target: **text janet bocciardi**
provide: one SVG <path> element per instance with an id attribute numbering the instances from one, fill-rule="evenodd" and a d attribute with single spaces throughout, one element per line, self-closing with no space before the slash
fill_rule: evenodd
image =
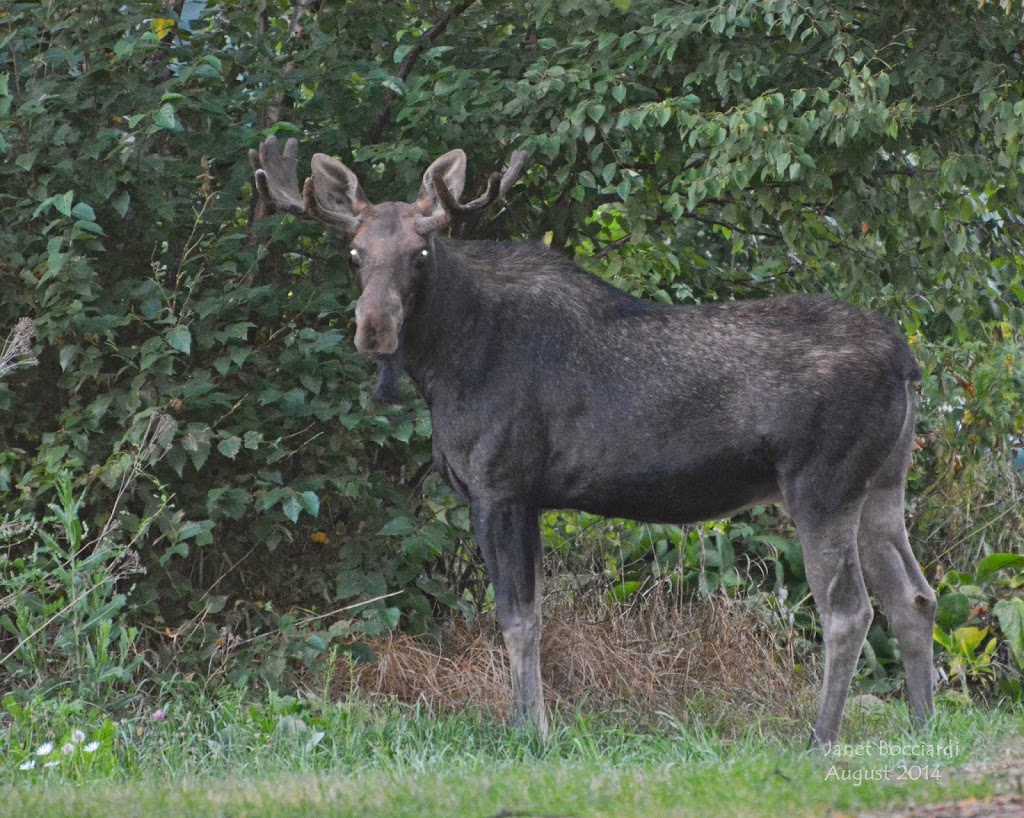
<path id="1" fill-rule="evenodd" d="M 917 761 L 928 759 L 952 760 L 960 754 L 959 741 L 928 743 L 902 743 L 880 740 L 879 741 L 853 745 L 838 743 L 829 743 L 824 746 L 824 753 L 827 758 L 855 759 L 884 758 L 892 760 Z"/>

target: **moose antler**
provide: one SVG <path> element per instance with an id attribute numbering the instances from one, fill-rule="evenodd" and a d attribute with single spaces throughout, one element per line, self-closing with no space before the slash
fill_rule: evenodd
<path id="1" fill-rule="evenodd" d="M 276 136 L 271 135 L 259 146 L 259 150 L 250 149 L 248 153 L 250 162 L 254 172 L 255 185 L 262 199 L 275 210 L 310 219 L 314 218 L 306 201 L 298 186 L 297 162 L 299 145 L 297 139 L 292 138 L 287 141 L 283 153 L 279 148 Z"/>
<path id="2" fill-rule="evenodd" d="M 514 151 L 510 158 L 509 166 L 502 177 L 498 194 L 499 198 L 503 198 L 521 174 L 528 156 L 527 151 Z"/>
<path id="3" fill-rule="evenodd" d="M 370 204 L 363 192 L 355 174 L 341 162 L 324 154 L 315 154 L 311 161 L 312 174 L 299 190 L 297 170 L 299 145 L 295 138 L 288 139 L 282 152 L 275 135 L 270 135 L 255 149 L 248 151 L 254 173 L 255 185 L 261 199 L 270 209 L 321 222 L 354 235 L 361 222 L 361 214 Z M 459 202 L 465 170 L 465 153 L 455 150 L 438 159 L 425 174 L 423 191 L 415 204 L 425 209 L 433 199 L 433 208 L 416 219 L 421 233 L 433 232 L 448 224 L 453 217 L 468 215 L 482 210 L 506 194 L 522 172 L 527 156 L 525 151 L 515 151 L 504 174 L 492 174 L 482 195 L 464 204 Z"/>
<path id="4" fill-rule="evenodd" d="M 435 191 L 447 212 L 452 216 L 461 216 L 482 210 L 498 199 L 503 197 L 515 182 L 521 173 L 528 155 L 525 151 L 516 151 L 511 156 L 509 166 L 504 174 L 493 173 L 489 178 L 485 191 L 481 196 L 465 204 L 458 202 L 456 197 L 452 195 L 440 172 L 433 172 L 431 179 Z"/>
<path id="5" fill-rule="evenodd" d="M 312 161 L 312 176 L 306 179 L 300 193 L 297 174 L 298 142 L 294 137 L 288 140 L 282 153 L 275 135 L 271 135 L 264 140 L 258 151 L 250 148 L 249 159 L 254 172 L 255 184 L 261 198 L 275 210 L 322 223 L 353 233 L 359 224 L 358 212 L 369 204 L 362 192 L 354 174 L 341 163 L 323 154 L 315 154 Z M 319 188 L 315 182 L 318 178 L 321 183 Z"/>

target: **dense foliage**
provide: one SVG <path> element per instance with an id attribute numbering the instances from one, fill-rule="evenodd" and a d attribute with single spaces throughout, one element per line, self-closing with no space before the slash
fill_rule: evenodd
<path id="1" fill-rule="evenodd" d="M 519 147 L 531 152 L 529 171 L 502 213 L 471 235 L 548 240 L 621 287 L 657 300 L 687 302 L 822 290 L 883 310 L 906 328 L 925 369 L 918 454 L 912 476 L 914 535 L 930 574 L 951 564 L 966 571 L 987 553 L 1020 549 L 1022 517 L 1012 448 L 1024 425 L 1024 239 L 1022 22 L 1013 5 L 739 0 L 712 5 L 648 0 L 469 2 L 324 3 L 317 0 L 37 3 L 13 1 L 0 12 L 0 336 L 24 317 L 35 319 L 37 363 L 0 379 L 0 519 L 3 529 L 0 656 L 12 656 L 71 608 L 81 616 L 51 649 L 82 649 L 79 635 L 128 610 L 163 652 L 217 667 L 239 639 L 265 638 L 270 676 L 290 657 L 316 657 L 333 637 L 395 625 L 427 628 L 441 605 L 471 608 L 483 592 L 464 512 L 429 474 L 429 417 L 410 389 L 400 409 L 373 405 L 371 368 L 351 349 L 351 283 L 336 240 L 290 217 L 252 218 L 247 150 L 269 133 L 301 136 L 305 147 L 345 157 L 375 200 L 410 197 L 428 160 L 459 145 L 481 179 Z M 767 589 L 800 586 L 798 556 L 784 556 L 776 518 L 759 513 L 737 527 L 703 527 L 685 535 L 626 526 L 594 561 L 617 579 L 620 598 L 673 567 L 705 591 L 742 585 L 736 553 L 768 568 Z M 88 609 L 72 572 L 56 585 L 46 577 L 94 552 L 110 578 Z M 550 544 L 573 560 L 580 522 L 571 517 L 546 521 Z M 99 642 L 130 652 L 138 633 L 109 628 Z M 276 633 L 301 635 L 270 652 Z M 110 677 L 115 682 L 133 669 L 127 657 Z M 27 657 L 15 672 L 32 676 Z"/>

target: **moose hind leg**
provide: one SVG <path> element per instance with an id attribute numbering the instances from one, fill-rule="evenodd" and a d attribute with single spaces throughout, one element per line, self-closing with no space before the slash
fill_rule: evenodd
<path id="1" fill-rule="evenodd" d="M 533 725 L 543 739 L 547 737 L 548 729 L 540 670 L 541 606 L 543 578 L 539 524 L 536 511 L 518 504 L 473 502 L 473 524 L 478 544 L 484 555 L 494 590 L 496 610 L 509 658 L 514 704 L 514 721 L 517 727 Z"/>
<path id="2" fill-rule="evenodd" d="M 910 547 L 905 524 L 902 484 L 890 488 L 870 490 L 862 511 L 858 539 L 861 564 L 869 590 L 877 597 L 897 639 L 903 659 L 910 708 L 919 723 L 925 724 L 934 712 L 933 694 L 934 678 L 933 655 L 933 630 L 936 606 L 936 597 L 916 562 Z"/>
<path id="3" fill-rule="evenodd" d="M 818 713 L 811 740 L 813 744 L 826 745 L 837 741 L 849 689 L 873 614 L 859 562 L 856 539 L 857 531 L 856 514 L 846 513 L 831 515 L 793 513 L 801 540 L 808 581 L 822 619 L 825 647 L 825 672 Z"/>

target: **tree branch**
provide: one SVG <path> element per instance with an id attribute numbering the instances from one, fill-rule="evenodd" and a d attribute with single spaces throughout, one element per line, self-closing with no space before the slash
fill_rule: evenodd
<path id="1" fill-rule="evenodd" d="M 738 233 L 763 238 L 769 238 L 779 240 L 783 240 L 783 236 L 776 232 L 750 230 L 724 220 L 710 217 L 694 213 L 683 213 L 682 218 L 691 219 L 710 226 L 719 226 Z"/>
<path id="2" fill-rule="evenodd" d="M 467 10 L 476 0 L 463 0 L 451 7 L 431 28 L 424 32 L 416 43 L 403 58 L 395 75 L 396 79 L 403 82 L 409 75 L 425 49 L 444 33 L 450 23 Z M 366 144 L 375 144 L 380 141 L 383 131 L 390 119 L 391 113 L 398 96 L 396 91 L 390 88 L 385 91 L 384 104 L 374 119 L 367 137 Z"/>
<path id="3" fill-rule="evenodd" d="M 631 234 L 627 234 L 621 238 L 615 240 L 606 245 L 606 246 L 594 254 L 593 258 L 598 259 L 603 258 L 618 249 L 628 244 L 631 240 Z"/>

